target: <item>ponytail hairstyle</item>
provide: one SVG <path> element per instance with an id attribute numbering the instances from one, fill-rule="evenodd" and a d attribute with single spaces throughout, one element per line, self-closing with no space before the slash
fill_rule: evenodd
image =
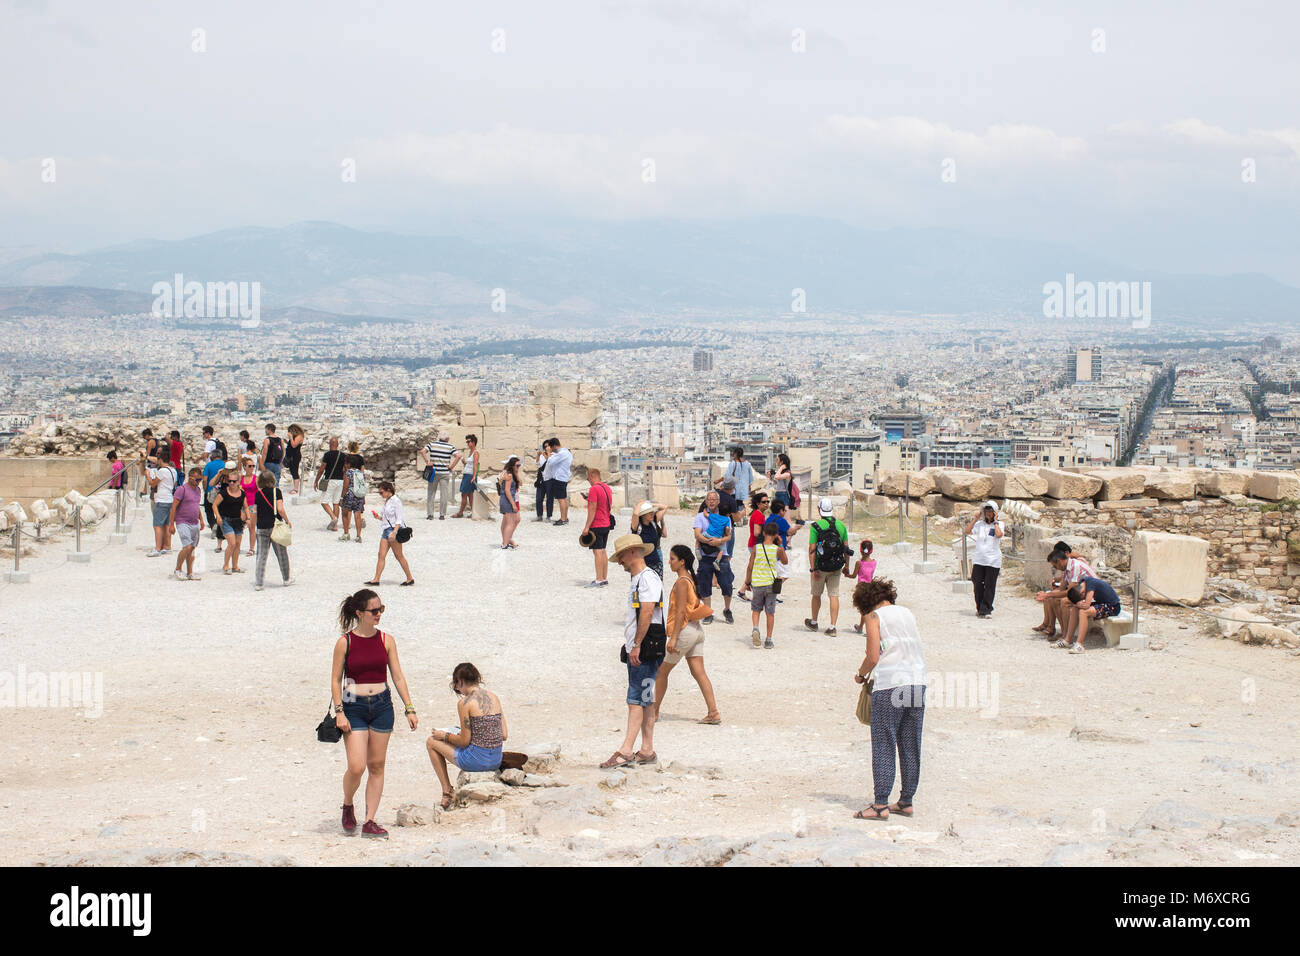
<path id="1" fill-rule="evenodd" d="M 345 598 L 340 606 L 339 615 L 340 630 L 344 633 L 351 631 L 358 622 L 360 611 L 364 609 L 371 599 L 378 597 L 377 592 L 366 587 Z"/>
<path id="2" fill-rule="evenodd" d="M 461 684 L 472 685 L 482 684 L 481 674 L 473 664 L 467 662 L 457 664 L 453 671 L 450 685 L 453 692 L 458 693 L 457 686 Z"/>
<path id="3" fill-rule="evenodd" d="M 681 544 L 676 544 L 670 549 L 670 553 L 678 558 L 685 565 L 688 572 L 693 576 L 695 573 L 695 557 L 693 552 L 688 546 Z"/>
<path id="4" fill-rule="evenodd" d="M 864 538 L 860 543 L 860 554 L 863 559 L 869 559 L 873 550 L 873 542 L 869 539 Z"/>

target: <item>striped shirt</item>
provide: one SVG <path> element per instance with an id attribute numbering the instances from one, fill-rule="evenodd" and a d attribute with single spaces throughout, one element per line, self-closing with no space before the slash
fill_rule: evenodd
<path id="1" fill-rule="evenodd" d="M 1096 577 L 1095 572 L 1087 562 L 1081 559 L 1069 558 L 1062 577 L 1063 584 L 1070 585 L 1078 583 L 1085 577 Z"/>
<path id="2" fill-rule="evenodd" d="M 449 470 L 451 459 L 455 452 L 455 447 L 450 443 L 443 441 L 432 441 L 424 447 L 433 468 L 439 472 Z"/>
<path id="3" fill-rule="evenodd" d="M 750 577 L 752 585 L 756 587 L 770 585 L 774 582 L 776 568 L 779 561 L 778 550 L 775 546 L 770 546 L 763 542 L 757 545 L 754 550 L 754 561 Z"/>

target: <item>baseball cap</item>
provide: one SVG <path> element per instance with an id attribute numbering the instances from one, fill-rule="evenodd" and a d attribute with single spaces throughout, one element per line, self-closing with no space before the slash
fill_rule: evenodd
<path id="1" fill-rule="evenodd" d="M 828 499 L 821 499 L 819 506 L 819 513 L 823 516 L 831 516 L 834 512 L 834 504 Z"/>

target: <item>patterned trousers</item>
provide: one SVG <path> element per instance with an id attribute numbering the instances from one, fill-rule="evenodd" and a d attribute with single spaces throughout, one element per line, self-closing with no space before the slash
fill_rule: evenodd
<path id="1" fill-rule="evenodd" d="M 911 685 L 902 687 L 876 691 L 871 694 L 871 735 L 872 767 L 875 803 L 879 805 L 888 804 L 895 778 L 895 753 L 901 775 L 900 802 L 905 805 L 911 803 L 919 783 L 925 685 Z"/>

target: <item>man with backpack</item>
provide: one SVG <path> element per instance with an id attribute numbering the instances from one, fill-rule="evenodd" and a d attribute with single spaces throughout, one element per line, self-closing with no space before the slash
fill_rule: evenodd
<path id="1" fill-rule="evenodd" d="M 282 440 L 275 435 L 276 427 L 272 422 L 265 425 L 265 437 L 259 457 L 259 470 L 269 470 L 273 473 L 277 487 L 281 476 L 284 454 L 284 448 Z"/>
<path id="2" fill-rule="evenodd" d="M 813 632 L 818 630 L 818 618 L 823 590 L 828 594 L 830 611 L 830 626 L 823 632 L 828 636 L 836 636 L 836 625 L 839 608 L 839 583 L 848 556 L 847 531 L 843 523 L 834 517 L 834 505 L 829 499 L 822 499 L 819 505 L 819 519 L 810 526 L 808 554 L 812 577 L 811 592 L 811 617 L 805 620 L 805 627 Z"/>

